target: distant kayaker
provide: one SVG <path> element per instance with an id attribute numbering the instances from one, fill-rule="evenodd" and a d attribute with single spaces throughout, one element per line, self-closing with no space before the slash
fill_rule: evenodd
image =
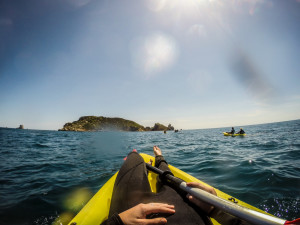
<path id="1" fill-rule="evenodd" d="M 240 128 L 240 131 L 236 133 L 239 134 L 244 134 L 246 132 L 242 129 L 244 128 Z"/>
<path id="2" fill-rule="evenodd" d="M 239 132 L 236 133 L 239 134 L 245 134 L 245 132 L 241 127 Z"/>
<path id="3" fill-rule="evenodd" d="M 171 224 L 208 225 L 212 224 L 210 216 L 226 225 L 237 224 L 246 224 L 233 217 L 226 214 L 210 205 L 199 200 L 188 194 L 187 195 L 181 191 L 164 184 L 162 181 L 158 180 L 156 186 L 157 193 L 152 193 L 147 175 L 147 171 L 144 160 L 137 152 L 131 152 L 127 157 L 118 174 L 114 185 L 109 214 L 108 219 L 104 221 L 101 225 L 108 225 L 163 224 Z M 166 161 L 162 155 L 161 150 L 155 145 L 153 149 L 155 156 L 155 166 L 161 170 L 171 172 Z M 215 189 L 196 182 L 189 182 L 187 186 L 201 189 L 217 196 Z"/>
<path id="4" fill-rule="evenodd" d="M 235 134 L 235 130 L 233 126 L 230 132 L 227 133 L 231 134 Z"/>

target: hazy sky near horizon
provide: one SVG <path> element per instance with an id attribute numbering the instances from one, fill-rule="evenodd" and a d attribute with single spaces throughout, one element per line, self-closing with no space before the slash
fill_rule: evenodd
<path id="1" fill-rule="evenodd" d="M 294 0 L 105 0 L 0 0 L 0 127 L 17 127 L 23 123 L 25 128 L 40 129 L 59 129 L 67 122 L 71 122 L 88 115 L 118 117 L 133 120 L 145 126 L 153 126 L 156 121 L 166 125 L 170 123 L 176 128 L 190 129 L 234 126 L 300 119 L 300 0 Z"/>

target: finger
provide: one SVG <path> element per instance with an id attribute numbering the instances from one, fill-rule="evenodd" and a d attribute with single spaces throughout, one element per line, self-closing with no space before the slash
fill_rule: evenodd
<path id="1" fill-rule="evenodd" d="M 154 208 L 161 207 L 173 209 L 176 207 L 173 205 L 172 205 L 165 203 L 147 203 L 149 204 L 145 204 L 151 207 L 149 208 Z"/>
<path id="2" fill-rule="evenodd" d="M 139 220 L 140 224 L 149 225 L 164 224 L 168 223 L 167 222 L 166 218 L 155 218 L 153 219 L 141 219 Z"/>
<path id="3" fill-rule="evenodd" d="M 174 207 L 176 206 L 165 203 L 157 203 L 153 202 L 151 203 L 147 203 L 150 204 L 152 206 L 162 206 L 170 208 L 176 208 Z"/>
<path id="4" fill-rule="evenodd" d="M 200 188 L 205 186 L 197 182 L 189 182 L 188 181 L 187 186 L 192 187 Z"/>
<path id="5" fill-rule="evenodd" d="M 208 204 L 208 203 L 203 202 L 200 200 L 196 198 L 191 195 L 188 194 L 187 197 L 189 200 L 191 202 L 199 207 L 203 210 L 208 214 L 215 208 L 213 206 Z"/>
<path id="6" fill-rule="evenodd" d="M 153 213 L 167 213 L 171 214 L 175 213 L 174 205 L 165 204 L 161 203 L 149 203 L 144 206 L 144 211 L 146 214 L 147 215 Z"/>
<path id="7" fill-rule="evenodd" d="M 200 183 L 194 182 L 191 182 L 187 183 L 187 186 L 191 187 L 198 188 L 205 191 L 215 195 L 217 195 L 216 190 L 215 192 L 214 188 L 204 185 Z"/>
<path id="8" fill-rule="evenodd" d="M 206 186 L 202 184 L 195 182 L 191 182 L 187 183 L 188 188 L 189 187 L 196 188 L 210 192 L 209 188 Z"/>
<path id="9" fill-rule="evenodd" d="M 191 202 L 197 205 L 202 203 L 200 202 L 202 201 L 200 201 L 196 198 L 195 198 L 191 195 L 188 194 L 187 197 L 189 200 Z"/>
<path id="10" fill-rule="evenodd" d="M 186 197 L 190 200 L 189 201 L 201 207 L 202 206 L 208 205 L 208 204 L 193 196 L 189 194 L 188 193 Z"/>

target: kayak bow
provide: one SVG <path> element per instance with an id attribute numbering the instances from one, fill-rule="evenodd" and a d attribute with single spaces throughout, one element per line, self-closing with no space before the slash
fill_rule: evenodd
<path id="1" fill-rule="evenodd" d="M 291 222 L 280 219 L 281 218 L 274 217 L 267 213 L 235 198 L 235 204 L 230 201 L 233 197 L 217 189 L 215 189 L 217 196 L 212 195 L 204 191 L 194 188 L 187 187 L 185 182 L 197 182 L 209 186 L 209 185 L 205 183 L 169 164 L 170 169 L 178 181 L 180 188 L 193 195 L 209 203 L 222 210 L 230 212 L 238 217 L 251 218 L 248 220 L 254 221 L 260 225 L 266 224 L 279 225 L 300 225 L 300 219 Z M 117 174 L 117 173 L 111 177 L 80 211 L 69 223 L 69 225 L 90 225 L 101 224 L 104 220 L 108 218 L 109 212 L 113 189 Z M 157 173 L 149 172 L 148 174 L 148 178 L 152 192 L 156 192 Z M 146 154 L 139 154 L 142 156 L 145 162 L 154 161 L 155 158 Z M 215 225 L 220 225 L 217 221 L 212 218 L 212 223 Z M 169 179 L 169 174 L 165 174 L 168 181 Z M 274 221 L 272 223 L 267 221 Z"/>

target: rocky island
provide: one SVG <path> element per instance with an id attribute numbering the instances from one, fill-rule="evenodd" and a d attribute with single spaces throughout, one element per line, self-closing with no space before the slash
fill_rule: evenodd
<path id="1" fill-rule="evenodd" d="M 101 117 L 93 116 L 85 116 L 78 118 L 80 119 L 71 123 L 66 123 L 61 130 L 60 128 L 59 131 L 105 131 L 109 130 L 120 131 L 159 131 L 174 130 L 174 128 L 170 123 L 167 127 L 159 123 L 154 123 L 156 124 L 152 127 L 145 127 L 133 121 L 128 120 L 121 118 L 112 118 L 100 116 Z"/>

